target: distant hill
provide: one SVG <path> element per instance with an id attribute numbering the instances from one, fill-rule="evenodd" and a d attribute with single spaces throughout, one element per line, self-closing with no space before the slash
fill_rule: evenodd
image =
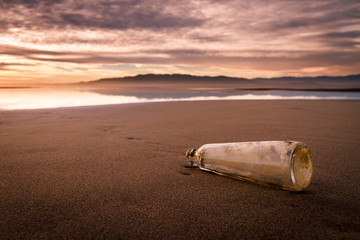
<path id="1" fill-rule="evenodd" d="M 104 84 L 115 85 L 118 83 L 135 84 L 137 83 L 142 84 L 195 84 L 198 86 L 223 86 L 241 89 L 271 90 L 275 89 L 306 90 L 354 90 L 358 91 L 360 88 L 360 74 L 356 75 L 342 76 L 328 76 L 306 77 L 288 77 L 266 78 L 256 78 L 252 79 L 223 76 L 198 76 L 182 74 L 143 74 L 145 75 L 140 75 L 115 78 L 105 78 L 88 82 L 81 82 L 81 84 L 92 85 Z"/>
<path id="2" fill-rule="evenodd" d="M 257 78 L 253 80 L 270 81 L 360 81 L 360 74 L 356 75 L 340 76 L 326 76 L 306 77 L 287 77 L 269 78 Z"/>
<path id="3" fill-rule="evenodd" d="M 213 77 L 207 76 L 198 76 L 182 74 L 143 74 L 145 75 L 140 74 L 140 75 L 133 76 L 129 76 L 117 78 L 106 78 L 93 81 L 86 83 L 104 83 L 127 82 L 150 82 L 154 81 L 159 82 L 159 81 L 166 82 L 191 82 L 195 81 L 210 82 L 230 82 L 247 81 L 250 79 L 242 78 L 238 78 L 223 76 L 217 76 Z"/>
<path id="4" fill-rule="evenodd" d="M 206 82 L 211 81 L 222 81 L 224 82 L 229 81 L 233 82 L 250 81 L 280 81 L 340 81 L 345 80 L 356 81 L 360 81 L 360 74 L 356 75 L 342 76 L 328 76 L 306 77 L 288 77 L 266 78 L 256 78 L 252 79 L 231 77 L 225 76 L 199 76 L 183 74 L 138 74 L 140 75 L 123 77 L 105 78 L 88 82 L 81 82 L 84 83 L 101 83 L 112 82 L 110 83 L 119 82 L 129 82 L 144 81 L 148 82 L 153 81 L 174 81 L 178 82 L 195 81 L 202 81 Z"/>

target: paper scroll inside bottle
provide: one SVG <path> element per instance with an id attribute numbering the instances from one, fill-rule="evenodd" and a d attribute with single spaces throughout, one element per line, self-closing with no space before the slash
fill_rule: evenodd
<path id="1" fill-rule="evenodd" d="M 239 179 L 244 179 L 266 184 L 277 185 L 285 189 L 296 191 L 301 191 L 307 188 L 311 180 L 313 168 L 310 152 L 307 146 L 301 142 L 291 141 L 262 141 L 260 142 L 244 142 L 226 143 L 206 144 L 197 149 L 193 147 L 187 151 L 186 156 L 188 163 L 192 166 L 198 166 L 201 170 L 210 171 L 219 174 L 228 176 Z"/>

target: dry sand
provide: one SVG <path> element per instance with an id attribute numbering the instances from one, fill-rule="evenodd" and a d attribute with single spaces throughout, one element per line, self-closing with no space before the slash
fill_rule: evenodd
<path id="1" fill-rule="evenodd" d="M 207 101 L 199 102 L 152 103 L 90 107 L 0 112 L 0 239 L 60 238 L 77 239 L 91 238 L 100 239 L 110 238 L 133 239 L 143 238 L 166 239 L 270 239 L 360 239 L 360 173 L 359 147 L 360 143 L 360 101 Z M 235 180 L 187 167 L 184 155 L 187 148 L 208 143 L 259 140 L 296 140 L 305 142 L 313 154 L 314 172 L 313 181 L 305 192 L 296 193 Z"/>

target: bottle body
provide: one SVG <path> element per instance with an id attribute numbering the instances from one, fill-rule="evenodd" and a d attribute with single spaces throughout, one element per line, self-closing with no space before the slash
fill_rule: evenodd
<path id="1" fill-rule="evenodd" d="M 267 184 L 274 184 L 286 189 L 297 191 L 304 190 L 309 184 L 311 180 L 313 169 L 310 152 L 306 145 L 300 142 L 288 141 L 263 141 L 261 142 L 246 142 L 228 143 L 206 144 L 197 149 L 192 149 L 187 152 L 187 158 L 190 165 L 197 166 L 201 169 L 236 178 L 249 180 Z"/>

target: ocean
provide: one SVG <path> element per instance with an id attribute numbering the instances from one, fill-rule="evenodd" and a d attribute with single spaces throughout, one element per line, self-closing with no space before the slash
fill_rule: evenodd
<path id="1" fill-rule="evenodd" d="M 0 89 L 0 110 L 7 110 L 36 109 L 67 107 L 89 106 L 115 104 L 141 103 L 152 102 L 192 101 L 223 100 L 360 100 L 360 92 L 342 91 L 300 91 L 278 90 L 245 90 L 221 88 L 200 88 L 178 89 L 147 88 L 129 89 L 107 89 L 59 88 L 40 87 L 36 88 L 8 88 Z"/>

